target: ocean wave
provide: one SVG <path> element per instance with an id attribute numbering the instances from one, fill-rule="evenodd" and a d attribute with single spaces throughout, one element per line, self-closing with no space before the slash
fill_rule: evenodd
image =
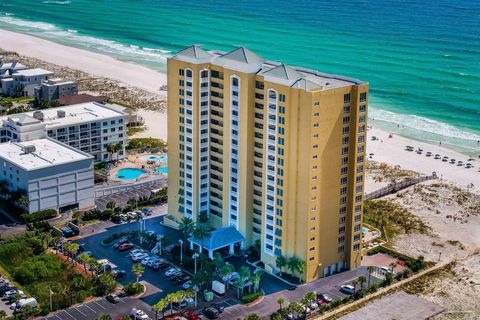
<path id="1" fill-rule="evenodd" d="M 44 1 L 42 1 L 42 3 L 47 4 L 56 4 L 63 5 L 70 4 L 71 2 L 70 0 L 62 1 L 46 0 Z"/>
<path id="2" fill-rule="evenodd" d="M 137 45 L 132 45 L 124 44 L 111 40 L 91 36 L 83 35 L 74 29 L 63 29 L 55 25 L 49 23 L 29 21 L 5 15 L 0 17 L 0 26 L 3 24 L 17 31 L 22 31 L 37 36 L 69 45 L 110 55 L 129 61 L 146 61 L 158 64 L 164 64 L 171 51 L 153 48 L 144 48 Z"/>
<path id="3" fill-rule="evenodd" d="M 443 137 L 448 140 L 455 139 L 460 139 L 469 142 L 475 142 L 480 140 L 480 135 L 470 132 L 462 130 L 454 126 L 441 122 L 415 115 L 396 113 L 381 109 L 371 108 L 369 112 L 369 117 L 373 119 L 390 123 L 409 129 L 435 135 L 439 137 L 439 141 Z"/>

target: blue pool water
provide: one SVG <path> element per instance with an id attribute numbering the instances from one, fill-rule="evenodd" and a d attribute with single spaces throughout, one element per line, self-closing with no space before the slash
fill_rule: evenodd
<path id="1" fill-rule="evenodd" d="M 168 174 L 168 167 L 166 166 L 158 168 L 155 171 L 155 172 L 164 174 Z"/>
<path id="2" fill-rule="evenodd" d="M 122 180 L 134 180 L 146 173 L 146 171 L 141 169 L 131 168 L 123 168 L 118 171 L 116 175 L 116 178 Z"/>
<path id="3" fill-rule="evenodd" d="M 168 156 L 165 154 L 160 155 L 154 154 L 146 154 L 148 155 L 141 156 L 140 159 L 144 161 L 153 161 L 157 163 L 167 162 L 168 160 Z"/>
<path id="4" fill-rule="evenodd" d="M 362 233 L 367 233 L 368 231 L 368 229 L 364 227 L 362 227 Z"/>

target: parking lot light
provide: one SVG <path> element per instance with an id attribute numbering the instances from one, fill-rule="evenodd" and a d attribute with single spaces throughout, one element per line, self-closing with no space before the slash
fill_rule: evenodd
<path id="1" fill-rule="evenodd" d="M 196 274 L 197 270 L 197 258 L 199 257 L 198 253 L 195 253 L 192 257 L 194 260 L 194 274 Z"/>
<path id="2" fill-rule="evenodd" d="M 180 265 L 184 264 L 183 263 L 183 240 L 179 239 L 178 241 L 180 244 Z"/>

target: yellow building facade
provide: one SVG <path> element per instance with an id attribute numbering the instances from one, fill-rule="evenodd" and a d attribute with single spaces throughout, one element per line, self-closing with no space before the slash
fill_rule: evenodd
<path id="1" fill-rule="evenodd" d="M 197 46 L 190 46 L 168 59 L 168 108 L 169 214 L 180 220 L 184 215 L 197 221 L 200 214 L 208 215 L 208 224 L 213 228 L 233 227 L 244 237 L 243 248 L 260 243 L 261 259 L 269 271 L 277 272 L 276 260 L 279 255 L 288 258 L 295 256 L 305 263 L 303 278 L 309 281 L 359 266 L 361 262 L 362 232 L 362 206 L 364 189 L 365 153 L 368 97 L 368 84 L 358 80 L 265 60 L 249 50 L 242 47 L 227 53 L 205 50 Z"/>

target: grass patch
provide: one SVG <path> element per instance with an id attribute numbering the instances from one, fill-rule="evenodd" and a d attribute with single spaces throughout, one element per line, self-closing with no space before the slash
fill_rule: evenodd
<path id="1" fill-rule="evenodd" d="M 159 148 L 163 148 L 167 145 L 163 140 L 155 138 L 134 138 L 129 140 L 128 150 L 129 149 L 140 149 Z"/>
<path id="2" fill-rule="evenodd" d="M 389 200 L 367 200 L 364 204 L 364 222 L 370 225 L 386 232 L 388 237 L 391 238 L 398 234 L 407 234 L 414 233 L 429 234 L 431 230 L 422 220 L 414 215 L 407 209 Z"/>
<path id="3" fill-rule="evenodd" d="M 127 134 L 128 136 L 132 136 L 138 133 L 142 132 L 146 130 L 145 127 L 132 127 L 127 129 Z"/>

